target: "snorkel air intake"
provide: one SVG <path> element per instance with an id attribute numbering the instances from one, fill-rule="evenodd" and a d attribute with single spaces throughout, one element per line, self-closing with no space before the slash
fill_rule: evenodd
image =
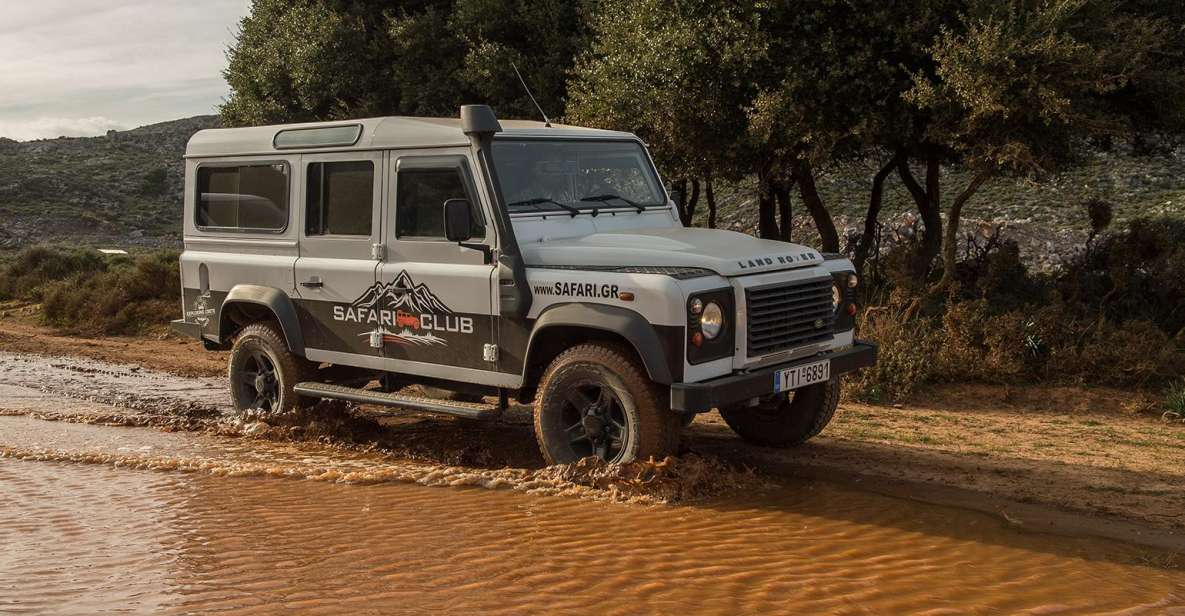
<path id="1" fill-rule="evenodd" d="M 532 299 L 527 282 L 526 271 L 505 204 L 500 184 L 492 157 L 493 136 L 503 130 L 492 109 L 487 105 L 463 105 L 460 111 L 462 130 L 470 140 L 476 158 L 487 181 L 487 191 L 493 199 L 494 221 L 499 237 L 498 258 L 500 311 L 503 317 L 524 319 L 530 310 Z"/>

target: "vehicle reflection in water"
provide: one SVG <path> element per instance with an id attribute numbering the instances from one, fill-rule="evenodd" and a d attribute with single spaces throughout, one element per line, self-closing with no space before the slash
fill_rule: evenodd
<path id="1" fill-rule="evenodd" d="M 1158 614 L 1185 606 L 1185 571 L 1152 567 L 1149 550 L 1115 543 L 1021 532 L 985 515 L 873 495 L 820 482 L 795 482 L 685 505 L 631 505 L 476 488 L 433 488 L 414 484 L 440 470 L 406 465 L 393 481 L 363 485 L 287 479 L 314 470 L 360 471 L 385 464 L 379 458 L 302 444 L 0 417 L 0 510 L 0 613 L 98 613 L 112 611 L 194 613 L 591 613 L 920 612 L 1113 612 Z"/>

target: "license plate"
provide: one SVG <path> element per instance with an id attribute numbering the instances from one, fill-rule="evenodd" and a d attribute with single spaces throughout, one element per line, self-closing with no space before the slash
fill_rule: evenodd
<path id="1" fill-rule="evenodd" d="M 796 389 L 820 382 L 828 381 L 830 377 L 830 359 L 779 370 L 774 373 L 774 391 L 779 393 Z"/>

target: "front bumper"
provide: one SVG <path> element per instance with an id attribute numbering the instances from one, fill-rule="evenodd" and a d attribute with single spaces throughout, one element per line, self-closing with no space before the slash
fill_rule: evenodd
<path id="1" fill-rule="evenodd" d="M 671 386 L 671 409 L 685 413 L 698 413 L 768 395 L 774 393 L 774 373 L 783 369 L 827 359 L 831 359 L 831 373 L 833 377 L 874 365 L 877 357 L 877 345 L 870 343 L 857 341 L 852 347 L 842 350 L 800 359 L 790 362 L 764 367 L 750 372 L 722 377 L 698 383 L 678 383 Z"/>

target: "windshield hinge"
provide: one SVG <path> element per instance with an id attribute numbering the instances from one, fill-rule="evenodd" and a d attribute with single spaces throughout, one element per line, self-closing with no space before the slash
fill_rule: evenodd
<path id="1" fill-rule="evenodd" d="M 385 245 L 381 243 L 377 243 L 371 245 L 371 258 L 378 261 L 384 260 L 386 254 L 385 249 Z"/>

